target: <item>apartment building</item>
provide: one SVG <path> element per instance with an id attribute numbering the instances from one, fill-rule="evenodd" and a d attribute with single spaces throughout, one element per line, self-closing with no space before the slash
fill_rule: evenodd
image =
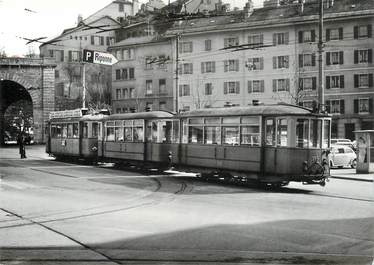
<path id="1" fill-rule="evenodd" d="M 132 2 L 121 0 L 117 0 L 112 2 L 100 10 L 85 19 L 79 16 L 76 27 L 66 29 L 59 35 L 48 42 L 40 46 L 40 53 L 42 57 L 49 57 L 54 58 L 57 66 L 55 70 L 55 82 L 56 108 L 59 110 L 81 107 L 82 103 L 83 86 L 82 81 L 83 72 L 82 55 L 83 48 L 103 52 L 107 52 L 109 46 L 115 44 L 115 31 L 110 29 L 116 29 L 121 26 L 121 22 L 128 16 L 133 16 L 139 8 L 139 3 L 136 1 Z M 110 104 L 111 84 L 111 67 L 91 64 L 87 64 L 85 68 L 87 93 L 87 99 L 96 104 L 104 101 Z"/>
<path id="2" fill-rule="evenodd" d="M 188 1 L 176 1 L 158 10 L 151 12 L 144 10 L 135 17 L 128 20 L 128 25 L 117 31 L 116 36 L 117 42 L 108 49 L 119 61 L 118 63 L 113 66 L 112 75 L 112 94 L 113 110 L 115 113 L 135 111 L 156 110 L 163 110 L 174 111 L 176 102 L 174 64 L 176 60 L 174 51 L 176 50 L 175 44 L 173 45 L 170 37 L 164 37 L 164 33 L 173 25 L 170 16 L 177 18 L 185 13 L 191 14 L 201 11 L 207 11 L 215 9 L 216 4 L 220 5 L 220 0 L 211 0 L 207 1 L 193 0 Z"/>
<path id="3" fill-rule="evenodd" d="M 176 24 L 166 33 L 173 41 L 172 46 L 179 44 L 178 55 L 174 51 L 173 58 L 179 57 L 178 63 L 174 63 L 174 70 L 177 74 L 178 86 L 178 110 L 185 110 L 208 107 L 217 107 L 237 105 L 244 106 L 250 104 L 255 100 L 265 103 L 283 102 L 301 104 L 309 108 L 317 98 L 318 78 L 318 1 L 312 1 L 299 4 L 279 5 L 277 1 L 261 9 L 253 9 L 253 4 L 249 1 L 244 10 L 205 18 L 191 19 L 185 22 Z M 332 137 L 342 137 L 353 138 L 353 131 L 360 129 L 373 129 L 373 111 L 372 102 L 374 98 L 372 52 L 374 41 L 371 31 L 374 20 L 374 6 L 371 0 L 338 0 L 327 2 L 325 7 L 323 39 L 324 43 L 323 61 L 324 67 L 325 107 L 333 116 Z"/>

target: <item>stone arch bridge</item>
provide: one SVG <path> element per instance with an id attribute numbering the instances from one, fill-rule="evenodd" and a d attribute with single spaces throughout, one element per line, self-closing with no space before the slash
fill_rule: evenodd
<path id="1" fill-rule="evenodd" d="M 0 145 L 4 143 L 4 114 L 7 108 L 13 103 L 23 99 L 32 102 L 33 109 L 34 135 L 34 141 L 38 143 L 45 143 L 45 126 L 48 119 L 49 113 L 55 109 L 55 65 L 52 60 L 44 59 L 14 58 L 1 58 L 0 61 Z"/>

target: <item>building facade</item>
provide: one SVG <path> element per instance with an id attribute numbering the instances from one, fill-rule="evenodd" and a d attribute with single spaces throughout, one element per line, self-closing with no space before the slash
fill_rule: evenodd
<path id="1" fill-rule="evenodd" d="M 107 52 L 109 46 L 115 44 L 115 29 L 121 26 L 121 23 L 126 17 L 135 15 L 139 8 L 139 2 L 121 1 L 117 0 L 108 5 L 85 19 L 79 16 L 76 27 L 64 30 L 62 34 L 40 46 L 40 55 L 45 58 L 53 58 L 57 66 L 55 72 L 56 109 L 60 110 L 77 108 L 82 106 L 83 88 L 83 70 L 85 71 L 87 95 L 88 101 L 95 107 L 99 107 L 103 102 L 109 104 L 111 99 L 111 67 L 91 64 L 86 64 L 84 68 L 82 62 L 82 53 L 84 49 Z"/>
<path id="2" fill-rule="evenodd" d="M 205 18 L 192 19 L 182 23 L 175 24 L 167 33 L 173 41 L 172 46 L 179 45 L 178 54 L 174 51 L 173 58 L 180 58 L 173 64 L 178 82 L 178 110 L 185 110 L 208 107 L 217 107 L 237 105 L 244 106 L 256 101 L 267 103 L 287 102 L 312 107 L 313 101 L 317 100 L 318 80 L 318 2 L 310 2 L 283 6 L 277 4 L 254 10 L 250 1 L 244 10 Z M 323 38 L 324 45 L 323 54 L 323 80 L 326 110 L 333 115 L 332 136 L 354 139 L 354 130 L 363 129 L 373 129 L 373 100 L 374 96 L 372 50 L 374 46 L 374 39 L 372 35 L 372 26 L 374 22 L 374 6 L 372 1 L 367 0 L 349 1 L 338 0 L 329 2 L 325 7 Z"/>

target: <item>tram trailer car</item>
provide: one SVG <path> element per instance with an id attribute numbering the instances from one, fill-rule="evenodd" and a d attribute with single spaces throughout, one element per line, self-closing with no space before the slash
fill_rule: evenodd
<path id="1" fill-rule="evenodd" d="M 46 152 L 49 154 L 54 156 L 58 159 L 76 159 L 74 160 L 82 159 L 92 161 L 97 161 L 98 139 L 98 134 L 99 130 L 98 126 L 98 122 L 102 120 L 105 115 L 101 114 L 95 115 L 83 115 L 77 109 L 72 111 L 65 111 L 53 112 L 48 124 Z"/>
<path id="2" fill-rule="evenodd" d="M 114 114 L 104 118 L 101 124 L 102 129 L 98 139 L 98 152 L 99 160 L 109 162 L 128 163 L 141 165 L 148 168 L 152 167 L 167 168 L 170 164 L 170 154 L 178 152 L 179 132 L 179 122 L 172 113 L 163 111 L 154 111 L 152 112 L 133 113 L 121 114 Z"/>

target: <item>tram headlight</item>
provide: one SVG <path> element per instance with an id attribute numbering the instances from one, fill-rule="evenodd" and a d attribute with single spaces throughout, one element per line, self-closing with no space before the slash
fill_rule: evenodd
<path id="1" fill-rule="evenodd" d="M 94 152 L 95 152 L 99 149 L 95 146 L 94 146 L 90 149 Z"/>

